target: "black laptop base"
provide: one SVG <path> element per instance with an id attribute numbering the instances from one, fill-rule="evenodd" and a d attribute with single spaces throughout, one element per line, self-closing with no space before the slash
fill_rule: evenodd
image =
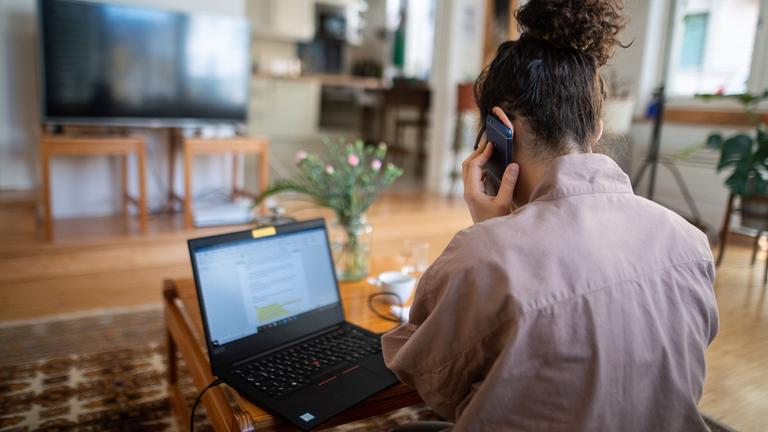
<path id="1" fill-rule="evenodd" d="M 188 240 L 188 244 L 212 372 L 248 399 L 303 430 L 311 429 L 357 403 L 398 382 L 383 362 L 380 336 L 345 322 L 338 282 L 334 270 L 333 256 L 324 220 L 317 219 Z"/>
<path id="2" fill-rule="evenodd" d="M 302 430 L 309 430 L 378 392 L 398 383 L 397 378 L 385 366 L 380 349 L 380 336 L 348 323 L 343 323 L 273 352 L 233 365 L 222 373 L 224 381 L 250 401 L 271 412 L 278 415 Z"/>

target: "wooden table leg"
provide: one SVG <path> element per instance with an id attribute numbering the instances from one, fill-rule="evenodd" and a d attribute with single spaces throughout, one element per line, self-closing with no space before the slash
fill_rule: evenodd
<path id="1" fill-rule="evenodd" d="M 181 132 L 177 129 L 173 128 L 169 130 L 168 164 L 168 171 L 169 175 L 168 180 L 168 194 L 166 208 L 167 212 L 173 212 L 175 209 L 175 204 L 179 199 L 178 195 L 175 192 L 176 159 L 177 153 L 178 155 L 179 143 Z"/>
<path id="2" fill-rule="evenodd" d="M 167 357 L 167 380 L 170 385 L 176 385 L 178 380 L 178 372 L 177 355 L 176 345 L 170 333 L 166 331 L 166 341 L 167 345 L 166 349 Z"/>
<path id="3" fill-rule="evenodd" d="M 766 258 L 763 277 L 763 286 L 765 286 L 768 281 L 768 258 Z"/>
<path id="4" fill-rule="evenodd" d="M 193 209 L 192 185 L 193 167 L 193 161 L 194 157 L 193 150 L 185 144 L 184 149 L 184 195 L 182 199 L 183 203 L 184 222 L 186 229 L 191 229 L 193 226 L 193 217 L 192 213 Z"/>
<path id="5" fill-rule="evenodd" d="M 138 158 L 137 162 L 138 168 L 139 192 L 139 213 L 140 229 L 143 233 L 147 231 L 148 218 L 147 199 L 146 164 L 146 155 L 144 142 L 142 142 L 137 150 L 137 154 Z"/>
<path id="6" fill-rule="evenodd" d="M 196 336 L 192 331 L 188 322 L 176 302 L 176 291 L 172 281 L 166 281 L 164 290 L 165 304 L 165 318 L 166 330 L 174 342 L 173 346 L 174 352 L 178 351 L 183 357 L 190 376 L 198 393 L 214 380 L 205 353 L 197 342 Z M 226 397 L 222 387 L 218 386 L 208 390 L 201 400 L 210 421 L 216 431 L 228 431 L 236 421 L 234 413 Z M 189 430 L 189 422 L 190 410 L 187 406 L 177 381 L 173 386 L 169 380 L 169 391 L 175 412 L 180 418 L 184 430 Z M 171 372 L 169 368 L 169 377 Z"/>
<path id="7" fill-rule="evenodd" d="M 177 360 L 178 350 L 178 346 L 175 341 L 171 323 L 175 317 L 172 311 L 177 294 L 174 282 L 167 279 L 164 283 L 164 289 L 163 293 L 165 305 L 166 338 L 167 342 L 166 350 L 167 370 L 166 372 L 169 397 L 173 411 L 176 415 L 178 424 L 180 430 L 189 430 L 189 409 L 183 394 L 180 389 L 178 379 L 178 364 Z"/>
<path id="8" fill-rule="evenodd" d="M 124 154 L 126 155 L 118 156 L 120 161 L 121 181 L 120 189 L 121 193 L 121 198 L 122 210 L 127 216 L 129 212 L 129 206 L 130 198 L 129 200 L 128 181 L 128 154 Z"/>
<path id="9" fill-rule="evenodd" d="M 383 99 L 380 109 L 378 121 L 378 134 L 380 142 L 387 142 L 387 123 L 388 103 L 385 96 Z"/>
<path id="10" fill-rule="evenodd" d="M 50 169 L 50 158 L 48 150 L 45 144 L 41 148 L 42 188 L 43 214 L 43 220 L 44 236 L 47 241 L 51 241 L 53 237 L 52 204 L 51 200 Z"/>
<path id="11" fill-rule="evenodd" d="M 724 256 L 725 247 L 727 243 L 730 226 L 731 214 L 733 210 L 733 203 L 735 199 L 735 195 L 731 193 L 728 200 L 724 221 L 720 234 L 720 244 L 719 248 L 718 257 L 716 261 L 716 266 L 720 265 Z"/>
<path id="12" fill-rule="evenodd" d="M 759 247 L 759 241 L 762 235 L 763 231 L 758 231 L 757 235 L 754 238 L 752 252 L 751 261 L 751 265 L 754 265 L 756 261 L 757 254 Z"/>
<path id="13" fill-rule="evenodd" d="M 426 108 L 420 108 L 419 113 L 419 117 L 417 145 L 417 161 L 416 174 L 418 178 L 423 178 L 425 173 L 426 153 L 425 132 L 427 123 L 426 114 Z M 460 117 L 455 120 L 460 122 Z"/>
<path id="14" fill-rule="evenodd" d="M 238 179 L 239 171 L 239 157 L 238 153 L 234 152 L 232 154 L 232 166 L 231 189 L 231 199 L 234 200 L 238 197 L 239 187 L 238 189 L 239 177 Z"/>

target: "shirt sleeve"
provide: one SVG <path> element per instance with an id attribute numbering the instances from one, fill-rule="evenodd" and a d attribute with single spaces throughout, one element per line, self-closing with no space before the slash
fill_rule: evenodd
<path id="1" fill-rule="evenodd" d="M 505 312 L 506 300 L 497 294 L 507 290 L 491 289 L 506 284 L 506 273 L 475 258 L 474 262 L 468 258 L 474 248 L 458 247 L 453 243 L 422 277 L 410 312 L 409 321 L 383 337 L 383 351 L 386 364 L 402 381 L 415 387 L 424 401 L 443 417 L 452 420 L 459 416 L 464 402 L 468 400 L 489 369 L 507 338 L 511 315 Z M 497 293 L 495 298 L 488 293 Z"/>

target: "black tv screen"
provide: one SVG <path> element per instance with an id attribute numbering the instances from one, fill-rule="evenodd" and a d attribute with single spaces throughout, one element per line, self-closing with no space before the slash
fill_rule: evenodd
<path id="1" fill-rule="evenodd" d="M 121 5 L 69 0 L 38 0 L 38 10 L 41 34 L 42 92 L 43 118 L 50 123 L 90 123 L 175 125 L 204 122 L 244 123 L 246 118 L 250 69 L 250 30 L 246 19 L 209 15 L 191 15 L 161 10 Z"/>

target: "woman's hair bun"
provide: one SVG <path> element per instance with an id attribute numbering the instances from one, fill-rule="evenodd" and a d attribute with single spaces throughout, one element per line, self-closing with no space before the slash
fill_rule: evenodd
<path id="1" fill-rule="evenodd" d="M 529 0 L 517 13 L 517 19 L 522 33 L 521 37 L 526 36 L 546 41 L 560 48 L 573 49 L 593 58 L 602 67 L 612 55 L 617 45 L 622 45 L 617 36 L 627 22 L 622 12 L 623 5 L 620 0 Z"/>

